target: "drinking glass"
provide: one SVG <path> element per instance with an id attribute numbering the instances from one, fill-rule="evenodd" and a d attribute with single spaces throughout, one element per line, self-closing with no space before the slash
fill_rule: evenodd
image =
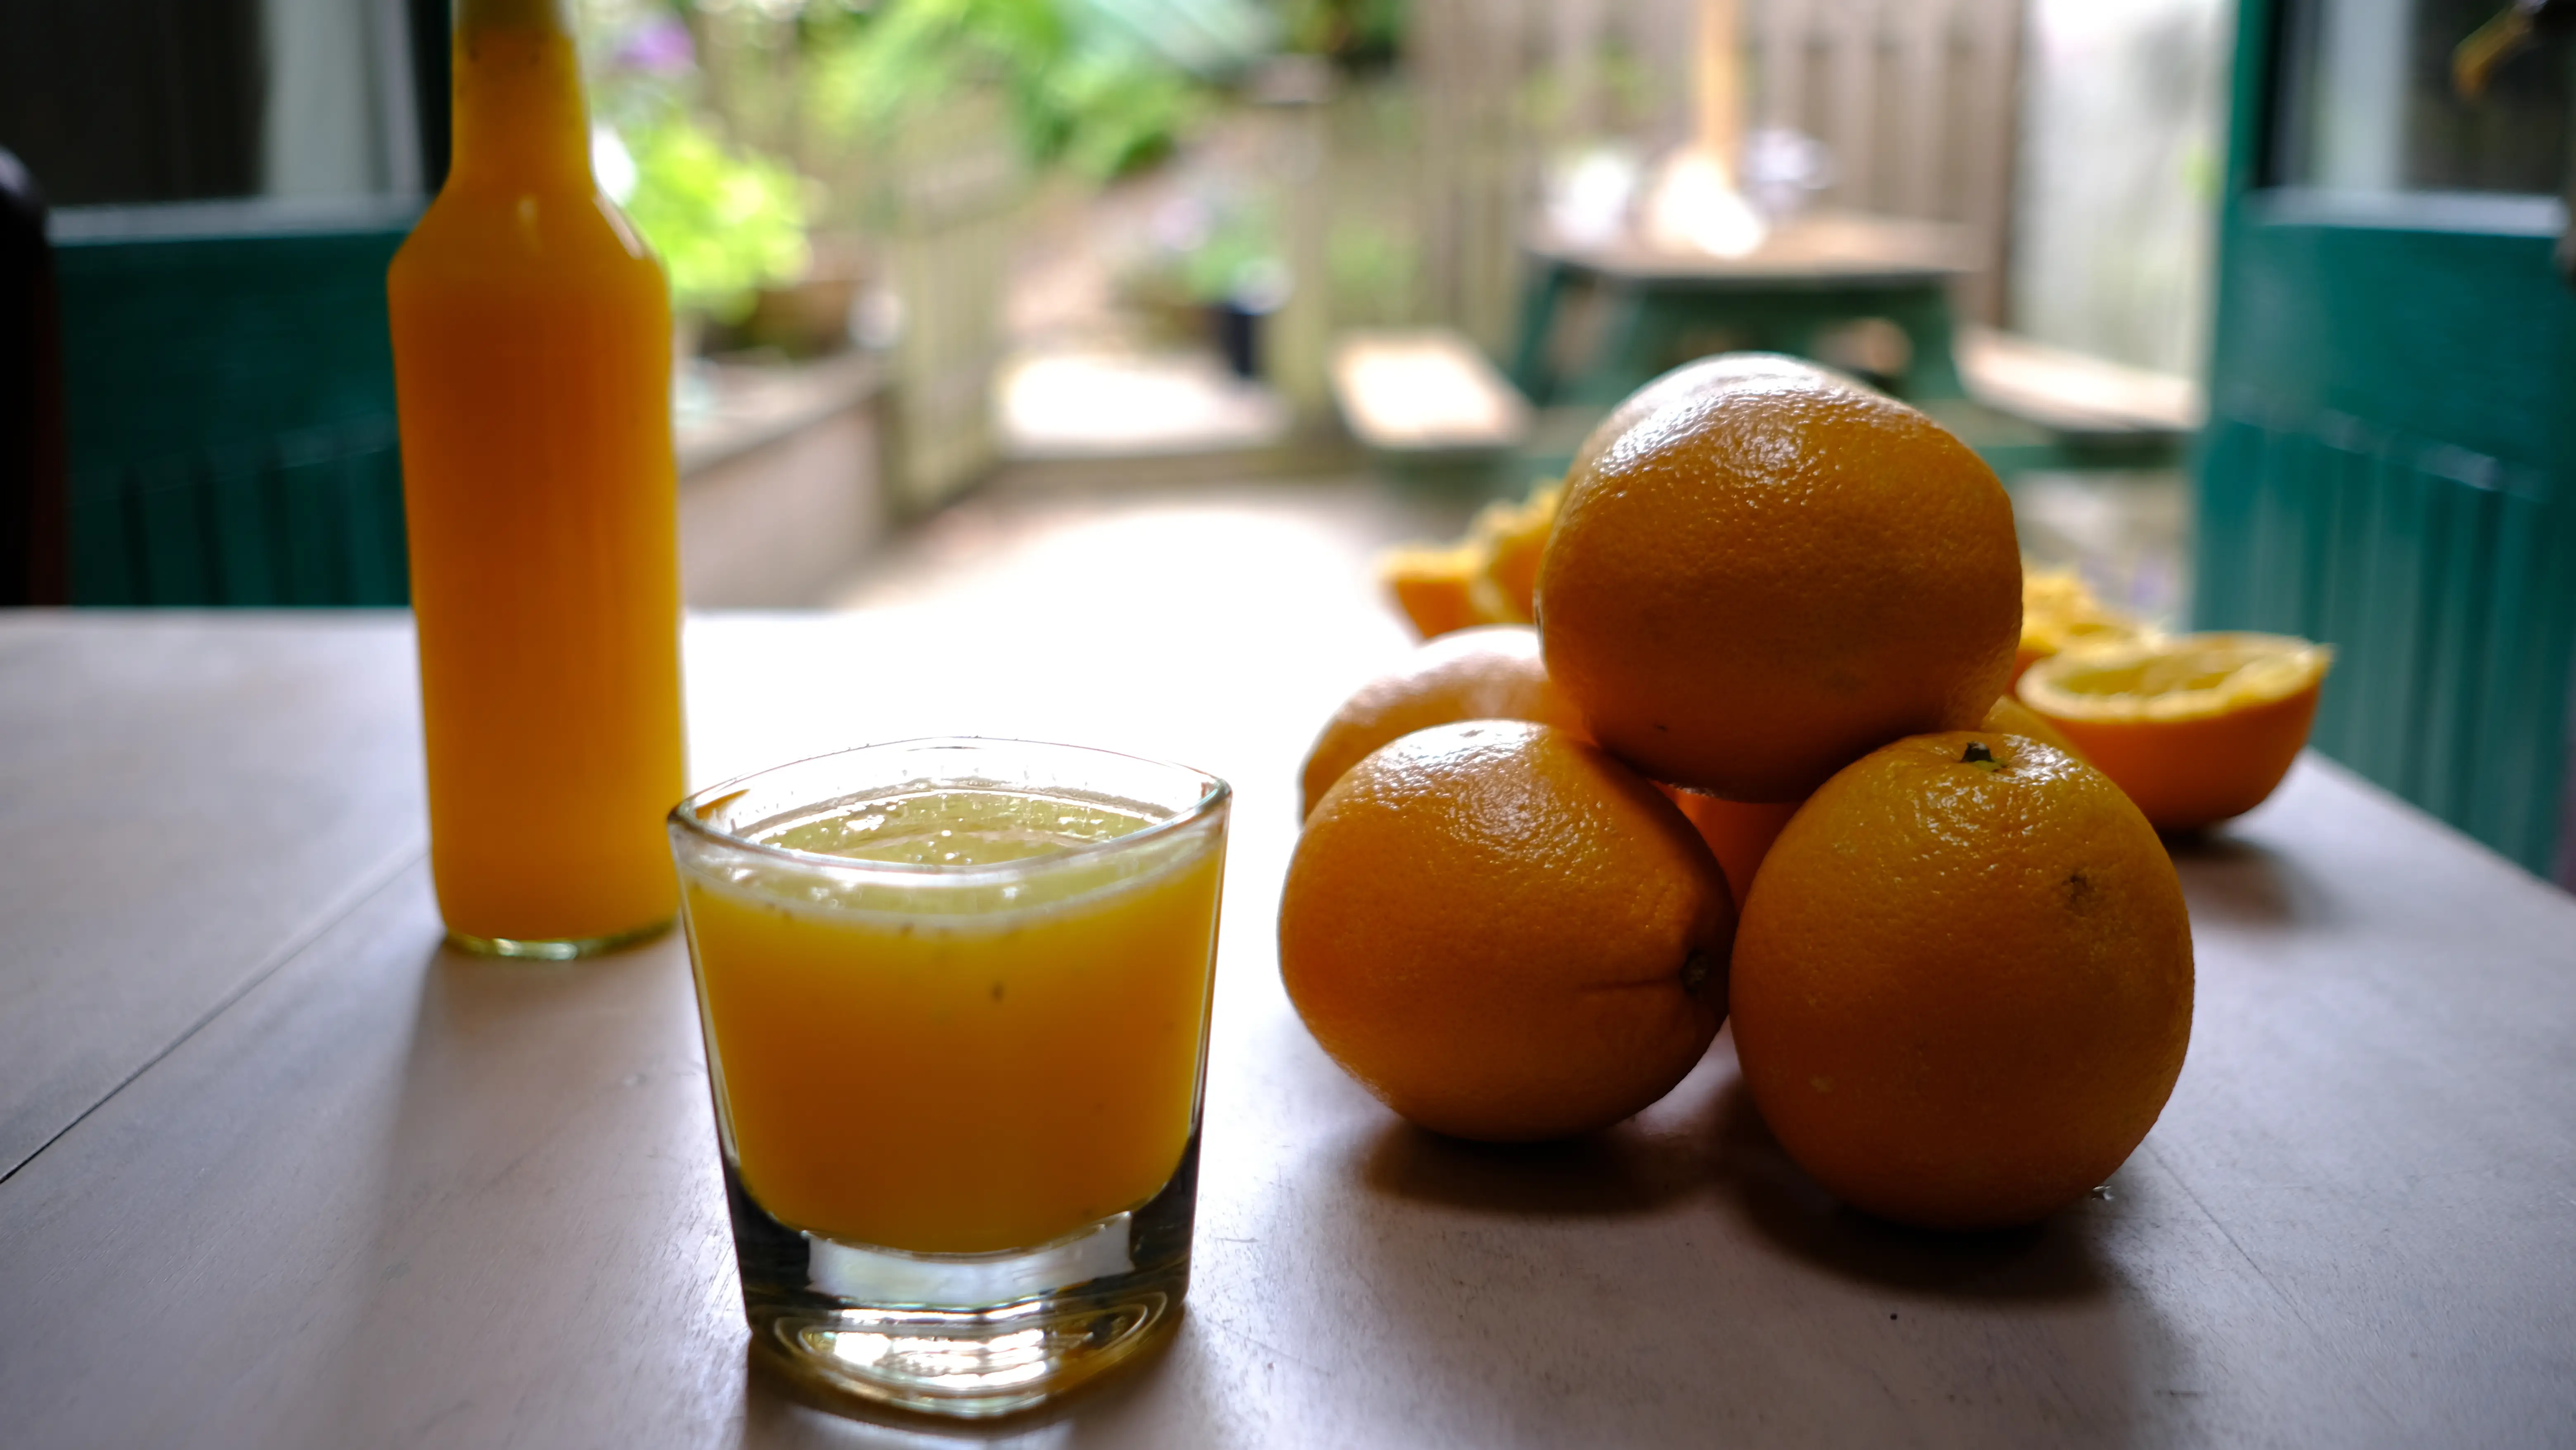
<path id="1" fill-rule="evenodd" d="M 935 739 L 865 747 L 775 768 L 699 792 L 668 818 L 704 1035 L 745 1310 L 756 1341 L 802 1376 L 861 1396 L 939 1414 L 982 1416 L 1033 1406 L 1136 1351 L 1167 1321 L 1187 1288 L 1211 984 L 1230 787 L 1199 771 L 1094 749 L 1003 740 Z"/>

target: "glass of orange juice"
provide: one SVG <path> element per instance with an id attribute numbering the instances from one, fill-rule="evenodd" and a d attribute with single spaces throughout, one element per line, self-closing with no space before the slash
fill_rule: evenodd
<path id="1" fill-rule="evenodd" d="M 1187 1286 L 1206 1040 L 1230 787 L 1199 771 L 1081 747 L 979 739 L 937 739 L 864 747 L 772 769 L 695 794 L 668 818 L 700 1007 L 745 1308 L 756 1341 L 802 1376 L 868 1398 L 953 1416 L 1001 1414 L 1040 1402 L 1134 1352 L 1167 1321 Z"/>

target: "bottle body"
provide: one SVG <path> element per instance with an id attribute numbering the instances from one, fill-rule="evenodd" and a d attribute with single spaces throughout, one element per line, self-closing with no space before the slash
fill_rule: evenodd
<path id="1" fill-rule="evenodd" d="M 457 152 L 450 178 L 392 264 L 388 284 L 428 770 L 433 872 L 451 935 L 485 949 L 565 956 L 651 931 L 671 920 L 677 899 L 661 818 L 683 792 L 674 457 L 669 423 L 671 320 L 662 269 L 589 178 L 586 125 L 569 34 L 549 6 L 464 3 L 456 33 Z"/>

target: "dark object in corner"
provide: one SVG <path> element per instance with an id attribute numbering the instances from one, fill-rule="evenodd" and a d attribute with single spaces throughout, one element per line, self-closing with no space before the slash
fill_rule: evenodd
<path id="1" fill-rule="evenodd" d="M 57 302 L 44 199 L 32 176 L 12 153 L 0 148 L 0 605 L 59 604 L 66 600 L 64 553 L 65 461 L 61 359 Z"/>

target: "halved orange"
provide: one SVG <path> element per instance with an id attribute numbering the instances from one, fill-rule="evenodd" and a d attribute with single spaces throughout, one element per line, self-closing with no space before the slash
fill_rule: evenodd
<path id="1" fill-rule="evenodd" d="M 1511 612 L 1510 622 L 1529 622 L 1535 619 L 1535 585 L 1544 548 L 1551 534 L 1562 492 L 1561 483 L 1540 485 L 1522 504 L 1497 503 L 1489 506 L 1479 517 L 1470 539 L 1484 545 L 1483 577 L 1492 584 Z"/>
<path id="2" fill-rule="evenodd" d="M 2293 637 L 2252 633 L 2206 633 L 2081 647 L 2035 662 L 2015 687 L 2020 699 L 2072 741 L 2089 761 L 2117 782 L 2159 830 L 2191 830 L 2242 814 L 2262 802 L 2277 787 L 2306 741 L 2333 653 L 2330 647 Z"/>
<path id="3" fill-rule="evenodd" d="M 2038 661 L 2072 648 L 2132 641 L 2151 633 L 2134 618 L 2103 604 L 2073 569 L 2044 570 L 2024 559 L 2022 631 L 2016 657 L 2015 678 Z"/>
<path id="4" fill-rule="evenodd" d="M 1452 546 L 1408 546 L 1389 551 L 1379 562 L 1379 573 L 1394 600 L 1424 640 L 1462 629 L 1505 620 L 1492 585 L 1484 579 L 1485 553 L 1479 545 L 1469 543 Z"/>
<path id="5" fill-rule="evenodd" d="M 1524 501 L 1497 500 L 1480 511 L 1464 539 L 1453 545 L 1407 545 L 1388 551 L 1379 559 L 1378 572 L 1390 593 L 1424 640 L 1483 624 L 1530 624 L 1534 618 L 1534 589 L 1541 556 L 1553 526 L 1561 486 L 1544 482 Z"/>

